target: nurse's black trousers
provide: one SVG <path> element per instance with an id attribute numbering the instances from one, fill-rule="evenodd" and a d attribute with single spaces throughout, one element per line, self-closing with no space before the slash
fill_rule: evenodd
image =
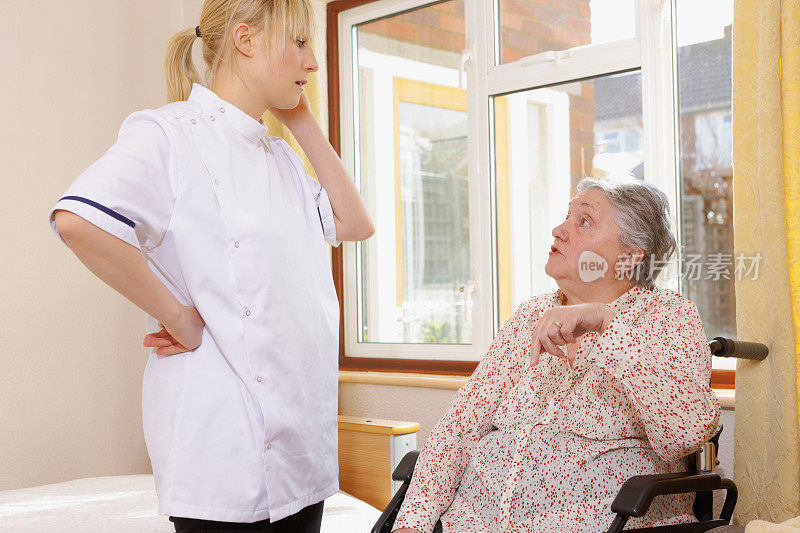
<path id="1" fill-rule="evenodd" d="M 229 532 L 270 533 L 319 533 L 322 520 L 324 501 L 307 507 L 295 514 L 284 518 L 273 523 L 268 519 L 252 523 L 224 522 L 170 516 L 169 520 L 174 523 L 176 533 L 225 533 Z"/>

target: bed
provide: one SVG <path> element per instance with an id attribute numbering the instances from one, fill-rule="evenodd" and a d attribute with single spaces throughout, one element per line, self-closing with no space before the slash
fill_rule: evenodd
<path id="1" fill-rule="evenodd" d="M 157 515 L 157 498 L 152 474 L 86 478 L 14 490 L 0 491 L 0 530 L 17 533 L 52 532 L 66 533 L 89 532 L 169 532 L 175 529 L 167 517 Z M 415 448 L 418 424 L 340 416 L 339 428 L 340 442 L 340 492 L 326 500 L 323 514 L 322 533 L 370 531 L 393 492 L 391 472 L 407 448 Z M 352 461 L 353 456 L 363 460 Z"/>
<path id="2" fill-rule="evenodd" d="M 0 530 L 18 533 L 57 532 L 174 532 L 174 527 L 166 516 L 158 516 L 156 494 L 152 475 L 127 475 L 78 479 L 73 481 L 0 492 Z M 322 532 L 369 531 L 381 513 L 375 508 L 343 491 L 326 500 L 324 511 Z"/>

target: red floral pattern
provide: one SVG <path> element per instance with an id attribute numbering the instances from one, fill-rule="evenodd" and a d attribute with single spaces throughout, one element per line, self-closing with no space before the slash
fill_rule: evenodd
<path id="1" fill-rule="evenodd" d="M 566 359 L 544 353 L 536 366 L 530 367 L 531 335 L 541 313 L 562 302 L 562 292 L 537 296 L 522 304 L 498 334 L 489 351 L 466 384 L 457 392 L 452 406 L 431 433 L 417 463 L 413 480 L 393 528 L 412 528 L 429 533 L 440 518 L 445 532 L 603 532 L 614 518 L 609 506 L 624 480 L 633 475 L 686 470 L 685 457 L 700 448 L 718 429 L 720 406 L 709 385 L 712 357 L 696 306 L 672 290 L 633 288 L 609 305 L 618 312 L 603 334 L 591 332 L 584 336 L 572 368 Z M 659 496 L 646 517 L 630 520 L 630 528 L 692 521 L 689 496 Z"/>

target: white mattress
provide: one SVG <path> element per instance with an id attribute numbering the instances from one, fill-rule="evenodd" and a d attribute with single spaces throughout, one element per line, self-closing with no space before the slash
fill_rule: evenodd
<path id="1" fill-rule="evenodd" d="M 66 533 L 89 532 L 174 532 L 173 524 L 164 516 L 157 516 L 157 501 L 152 474 L 89 478 L 16 490 L 0 491 L 0 531 L 17 533 L 50 532 Z M 322 529 L 322 533 L 355 532 L 369 532 L 380 514 L 377 509 L 341 491 L 325 501 Z"/>

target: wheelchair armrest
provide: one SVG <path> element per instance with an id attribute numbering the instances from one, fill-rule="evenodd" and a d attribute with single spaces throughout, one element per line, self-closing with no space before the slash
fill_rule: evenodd
<path id="1" fill-rule="evenodd" d="M 392 474 L 392 479 L 396 481 L 410 482 L 420 450 L 412 450 L 404 456 Z"/>
<path id="2" fill-rule="evenodd" d="M 718 474 L 711 472 L 686 472 L 678 473 L 633 476 L 624 482 L 611 506 L 612 511 L 619 515 L 633 517 L 640 517 L 645 515 L 655 496 L 669 494 L 693 493 L 700 491 L 712 491 L 718 489 L 727 488 Z"/>
<path id="3" fill-rule="evenodd" d="M 396 481 L 402 481 L 402 484 L 383 511 L 376 523 L 372 528 L 371 533 L 388 533 L 390 532 L 402 504 L 411 481 L 414 469 L 420 450 L 413 450 L 406 454 L 395 469 L 392 475 L 392 479 Z"/>

